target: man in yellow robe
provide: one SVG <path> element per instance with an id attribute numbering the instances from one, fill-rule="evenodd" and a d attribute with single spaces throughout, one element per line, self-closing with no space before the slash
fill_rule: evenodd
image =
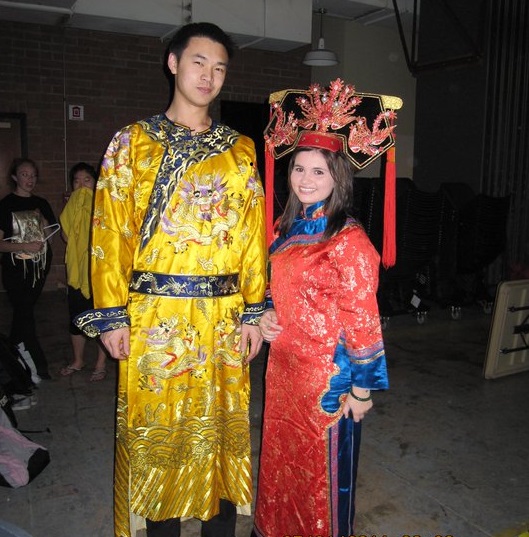
<path id="1" fill-rule="evenodd" d="M 236 507 L 248 508 L 252 497 L 251 452 L 249 428 L 249 362 L 259 351 L 263 342 L 257 325 L 264 308 L 266 254 L 263 191 L 256 167 L 255 146 L 250 139 L 211 119 L 208 107 L 221 90 L 233 49 L 231 39 L 217 26 L 207 23 L 192 23 L 180 29 L 169 44 L 167 65 L 174 78 L 174 97 L 167 111 L 119 130 L 108 147 L 97 186 L 92 233 L 92 276 L 94 309 L 79 316 L 77 322 L 89 335 L 100 336 L 111 356 L 119 360 L 115 481 L 115 537 L 131 537 L 146 519 L 148 537 L 180 536 L 180 516 L 202 519 L 202 536 L 234 537 Z"/>

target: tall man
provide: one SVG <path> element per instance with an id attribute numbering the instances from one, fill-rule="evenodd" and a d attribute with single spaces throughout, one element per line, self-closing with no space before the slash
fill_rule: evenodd
<path id="1" fill-rule="evenodd" d="M 111 141 L 104 158 L 96 193 L 92 242 L 92 278 L 95 309 L 80 316 L 77 324 L 90 334 L 99 336 L 111 355 L 119 361 L 115 482 L 115 537 L 131 537 L 139 526 L 137 516 L 146 519 L 148 537 L 180 536 L 180 516 L 202 519 L 202 536 L 234 537 L 236 506 L 250 505 L 252 486 L 250 459 L 248 362 L 259 352 L 263 341 L 257 324 L 264 308 L 265 264 L 264 201 L 253 141 L 210 118 L 209 105 L 221 91 L 234 47 L 229 37 L 217 26 L 207 23 L 195 23 L 182 27 L 169 44 L 167 65 L 174 78 L 174 95 L 167 112 L 121 129 Z"/>

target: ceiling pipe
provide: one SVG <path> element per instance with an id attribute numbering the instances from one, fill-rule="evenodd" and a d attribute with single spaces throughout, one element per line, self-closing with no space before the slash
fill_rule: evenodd
<path id="1" fill-rule="evenodd" d="M 354 18 L 353 21 L 354 22 L 366 25 L 366 26 L 389 18 L 394 17 L 394 12 L 385 8 L 381 8 L 359 16 Z"/>

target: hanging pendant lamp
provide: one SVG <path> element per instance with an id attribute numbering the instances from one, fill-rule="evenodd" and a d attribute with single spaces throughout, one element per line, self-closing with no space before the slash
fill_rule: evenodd
<path id="1" fill-rule="evenodd" d="M 303 64 L 311 66 L 323 67 L 336 65 L 338 62 L 336 55 L 334 52 L 325 48 L 323 33 L 323 16 L 327 10 L 321 9 L 317 12 L 320 13 L 320 35 L 317 49 L 307 52 L 303 60 Z"/>

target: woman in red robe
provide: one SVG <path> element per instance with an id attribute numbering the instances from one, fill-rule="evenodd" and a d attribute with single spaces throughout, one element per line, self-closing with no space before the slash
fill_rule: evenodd
<path id="1" fill-rule="evenodd" d="M 306 130 L 296 135 L 288 173 L 290 192 L 284 213 L 275 227 L 275 239 L 270 248 L 271 279 L 268 307 L 261 320 L 260 326 L 264 339 L 271 343 L 266 375 L 265 406 L 254 532 L 259 537 L 335 537 L 352 535 L 355 510 L 355 489 L 362 419 L 373 405 L 371 390 L 388 389 L 386 363 L 376 296 L 380 258 L 360 223 L 351 216 L 354 168 L 342 139 L 334 133 L 321 129 Z M 351 98 L 350 87 L 337 81 L 328 98 L 317 102 L 337 101 L 346 89 Z M 281 124 L 282 140 L 290 122 L 296 121 L 294 129 L 302 122 L 295 116 Z M 356 106 L 347 109 L 348 99 L 338 108 L 353 117 Z M 270 128 L 267 142 L 274 144 L 274 129 Z"/>

